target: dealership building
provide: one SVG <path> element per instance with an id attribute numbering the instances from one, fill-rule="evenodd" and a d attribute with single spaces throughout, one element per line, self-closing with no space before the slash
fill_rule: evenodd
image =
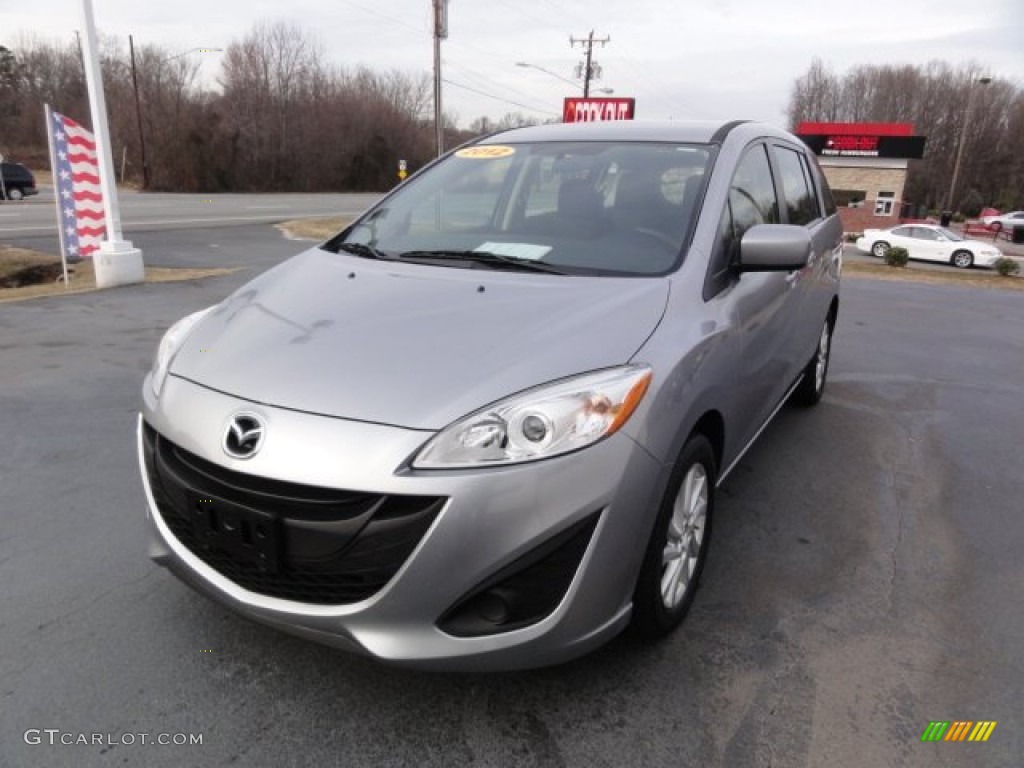
<path id="1" fill-rule="evenodd" d="M 914 203 L 904 200 L 904 194 L 909 160 L 922 158 L 926 137 L 914 135 L 913 125 L 909 123 L 835 123 L 801 122 L 795 132 L 815 153 L 834 194 L 846 232 L 858 232 L 870 228 L 887 228 L 898 223 L 900 218 L 914 218 L 916 214 Z"/>

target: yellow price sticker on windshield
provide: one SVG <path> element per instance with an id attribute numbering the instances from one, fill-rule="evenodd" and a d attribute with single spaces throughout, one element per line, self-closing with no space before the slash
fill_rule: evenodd
<path id="1" fill-rule="evenodd" d="M 479 145 L 461 149 L 456 151 L 455 155 L 460 158 L 481 159 L 492 159 L 506 157 L 515 153 L 515 149 L 509 146 L 493 145 Z"/>

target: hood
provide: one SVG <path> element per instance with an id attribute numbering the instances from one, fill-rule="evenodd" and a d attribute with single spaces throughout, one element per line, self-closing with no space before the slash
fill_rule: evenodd
<path id="1" fill-rule="evenodd" d="M 376 262 L 313 249 L 273 269 L 233 294 L 197 325 L 171 364 L 171 374 L 253 402 L 308 412 L 417 429 L 436 430 L 496 400 L 551 380 L 628 362 L 662 319 L 670 286 L 664 278 L 579 277 Z"/>
<path id="2" fill-rule="evenodd" d="M 971 249 L 975 251 L 982 251 L 1000 253 L 1002 253 L 995 243 L 976 240 L 964 239 L 966 240 L 951 243 L 955 247 L 963 247 Z"/>

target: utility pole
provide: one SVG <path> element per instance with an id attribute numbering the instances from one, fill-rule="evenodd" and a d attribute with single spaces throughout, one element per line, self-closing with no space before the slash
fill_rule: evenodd
<path id="1" fill-rule="evenodd" d="M 590 96 L 590 79 L 600 79 L 601 72 L 600 65 L 592 62 L 592 51 L 595 43 L 605 46 L 610 40 L 610 36 L 595 40 L 593 30 L 591 30 L 586 38 L 577 38 L 570 36 L 571 47 L 575 47 L 577 43 L 585 48 L 585 63 L 577 66 L 577 76 L 584 80 L 583 91 L 584 99 Z"/>
<path id="2" fill-rule="evenodd" d="M 444 151 L 441 75 L 441 40 L 447 38 L 447 0 L 432 0 L 434 17 L 433 53 L 434 57 L 434 111 L 436 142 L 437 156 L 440 157 Z"/>
<path id="3" fill-rule="evenodd" d="M 150 181 L 150 172 L 147 159 L 140 99 L 137 79 L 136 62 L 132 35 L 129 35 L 130 57 L 132 78 L 136 111 L 138 132 L 139 136 L 141 160 L 143 179 L 142 189 L 148 189 Z"/>
<path id="4" fill-rule="evenodd" d="M 984 86 L 992 82 L 991 77 L 981 77 L 970 82 L 967 102 L 958 141 L 954 167 L 949 189 L 946 199 L 944 210 L 954 211 L 954 194 L 961 166 L 968 127 L 977 89 L 974 84 Z"/>

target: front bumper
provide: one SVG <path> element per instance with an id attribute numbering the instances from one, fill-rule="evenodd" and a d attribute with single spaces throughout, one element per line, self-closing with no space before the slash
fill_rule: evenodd
<path id="1" fill-rule="evenodd" d="M 150 556 L 201 592 L 251 618 L 298 635 L 391 662 L 428 668 L 465 669 L 525 668 L 556 663 L 586 653 L 620 631 L 629 619 L 632 592 L 666 473 L 653 458 L 622 433 L 582 451 L 541 462 L 468 471 L 416 471 L 407 468 L 407 460 L 433 433 L 324 417 L 253 404 L 171 376 L 158 403 L 147 391 L 138 429 L 139 457 L 152 532 Z M 236 574 L 198 556 L 196 546 L 161 512 L 146 463 L 148 429 L 187 453 L 236 475 L 352 492 L 439 500 L 407 553 L 385 577 L 383 585 L 339 603 L 288 598 L 307 593 L 267 590 L 264 582 L 242 585 Z M 595 520 L 564 590 L 549 613 L 530 625 L 480 636 L 455 636 L 438 627 L 443 615 L 473 591 L 529 557 L 571 527 L 585 524 L 588 519 Z M 246 461 L 229 458 L 220 447 L 229 416 L 241 409 L 258 413 L 267 425 L 267 438 L 259 454 Z"/>

